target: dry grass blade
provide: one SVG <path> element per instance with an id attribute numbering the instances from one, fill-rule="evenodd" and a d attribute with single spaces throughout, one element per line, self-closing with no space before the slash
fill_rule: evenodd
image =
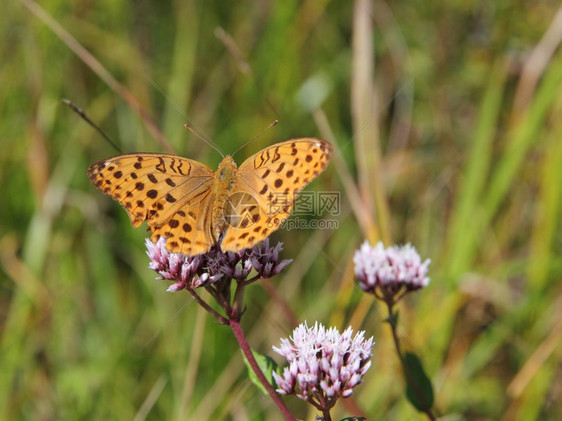
<path id="1" fill-rule="evenodd" d="M 528 106 L 533 97 L 533 94 L 540 79 L 557 49 L 562 41 L 562 8 L 559 8 L 552 21 L 548 29 L 544 34 L 540 41 L 535 47 L 525 62 L 519 80 L 515 93 L 513 112 L 513 120 L 515 121 L 524 111 Z"/>
<path id="2" fill-rule="evenodd" d="M 354 6 L 354 16 L 353 51 L 351 95 L 352 118 L 354 129 L 354 140 L 358 173 L 358 180 L 362 206 L 371 214 L 376 211 L 378 227 L 384 241 L 388 243 L 391 239 L 388 206 L 384 190 L 381 169 L 381 151 L 379 131 L 378 114 L 376 99 L 378 94 L 374 81 L 374 69 L 372 12 L 371 3 L 367 0 L 356 0 Z M 366 236 L 372 242 L 378 241 L 373 231 Z"/>

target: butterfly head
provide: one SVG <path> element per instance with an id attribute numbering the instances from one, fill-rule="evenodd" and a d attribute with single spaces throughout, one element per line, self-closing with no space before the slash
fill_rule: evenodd
<path id="1" fill-rule="evenodd" d="M 237 171 L 237 165 L 231 156 L 226 156 L 219 165 L 217 170 L 218 178 L 222 181 L 229 181 L 233 179 Z"/>
<path id="2" fill-rule="evenodd" d="M 230 155 L 226 155 L 219 165 L 219 167 L 217 170 L 220 179 L 228 178 L 228 177 L 234 174 L 238 171 L 238 166 L 234 160 Z"/>

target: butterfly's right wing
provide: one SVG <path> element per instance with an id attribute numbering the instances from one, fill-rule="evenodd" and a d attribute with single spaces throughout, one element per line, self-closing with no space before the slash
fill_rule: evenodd
<path id="1" fill-rule="evenodd" d="M 252 196 L 232 204 L 234 214 L 240 215 L 237 224 L 231 224 L 224 233 L 221 242 L 221 250 L 226 251 L 235 251 L 252 246 L 263 240 L 280 227 L 283 221 L 288 218 L 297 195 L 302 189 L 325 169 L 332 156 L 333 148 L 329 142 L 314 138 L 300 138 L 278 143 L 262 150 L 244 161 L 240 167 L 230 197 L 239 197 L 243 194 Z"/>
<path id="2" fill-rule="evenodd" d="M 212 202 L 212 180 L 214 173 L 210 168 L 196 161 L 172 155 L 145 153 L 120 155 L 97 162 L 90 166 L 88 170 L 89 177 L 95 186 L 121 203 L 127 211 L 133 226 L 137 227 L 147 219 L 153 242 L 162 236 L 167 238 L 166 246 L 171 252 L 193 255 L 206 252 L 215 242 L 211 234 L 211 221 L 210 214 Z"/>

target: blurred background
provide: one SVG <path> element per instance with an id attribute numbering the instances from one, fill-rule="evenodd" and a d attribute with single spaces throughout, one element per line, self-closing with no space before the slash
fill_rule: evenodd
<path id="1" fill-rule="evenodd" d="M 299 321 L 365 330 L 376 339 L 372 367 L 352 397 L 369 419 L 424 419 L 404 398 L 404 383 L 381 307 L 355 285 L 351 256 L 364 239 L 392 244 L 411 242 L 424 258 L 432 258 L 430 287 L 410 296 L 399 305 L 402 346 L 419 354 L 434 385 L 436 413 L 448 420 L 562 419 L 562 235 L 560 230 L 562 174 L 562 13 L 558 1 L 437 2 L 290 0 L 282 1 L 43 1 L 21 0 L 0 3 L 0 192 L 0 409 L 3 419 L 190 419 L 281 420 L 272 402 L 250 383 L 232 332 L 205 315 L 185 293 L 166 294 L 167 283 L 150 271 L 144 245 L 145 228 L 133 229 L 122 206 L 96 190 L 85 173 L 90 164 L 119 152 L 59 100 L 66 97 L 83 109 L 125 152 L 175 152 L 216 168 L 221 155 L 182 127 L 186 123 L 230 154 L 277 119 L 281 122 L 242 149 L 235 157 L 238 162 L 266 146 L 294 137 L 317 136 L 333 142 L 338 150 L 328 169 L 307 190 L 341 192 L 340 212 L 309 217 L 337 219 L 338 229 L 279 230 L 270 239 L 284 242 L 283 256 L 295 262 L 271 281 L 274 291 L 259 283 L 248 289 L 243 324 L 252 347 L 265 354 L 291 333 L 294 323 L 271 297 L 274 292 L 287 301 Z M 314 419 L 315 412 L 294 397 L 285 400 L 298 418 Z M 340 418 L 352 414 L 340 403 L 333 414 Z"/>

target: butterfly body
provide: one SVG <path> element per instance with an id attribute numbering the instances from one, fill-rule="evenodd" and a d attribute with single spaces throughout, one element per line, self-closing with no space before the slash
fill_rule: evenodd
<path id="1" fill-rule="evenodd" d="M 224 217 L 228 198 L 231 191 L 238 171 L 236 163 L 228 154 L 220 163 L 213 179 L 213 191 L 214 197 L 212 201 L 213 203 L 212 220 L 211 224 L 212 228 L 213 238 L 215 242 L 219 242 L 221 234 L 225 231 L 228 226 L 228 222 Z"/>
<path id="2" fill-rule="evenodd" d="M 162 236 L 167 238 L 166 246 L 170 251 L 191 256 L 207 252 L 213 245 L 219 244 L 223 251 L 236 251 L 251 247 L 271 234 L 289 216 L 297 194 L 328 165 L 333 150 L 331 144 L 322 140 L 313 138 L 302 138 L 282 142 L 264 149 L 244 161 L 239 168 L 230 155 L 224 158 L 216 171 L 197 161 L 172 155 L 151 153 L 123 154 L 94 163 L 88 170 L 89 177 L 96 187 L 122 204 L 128 213 L 133 226 L 138 226 L 147 219 L 153 242 Z"/>

